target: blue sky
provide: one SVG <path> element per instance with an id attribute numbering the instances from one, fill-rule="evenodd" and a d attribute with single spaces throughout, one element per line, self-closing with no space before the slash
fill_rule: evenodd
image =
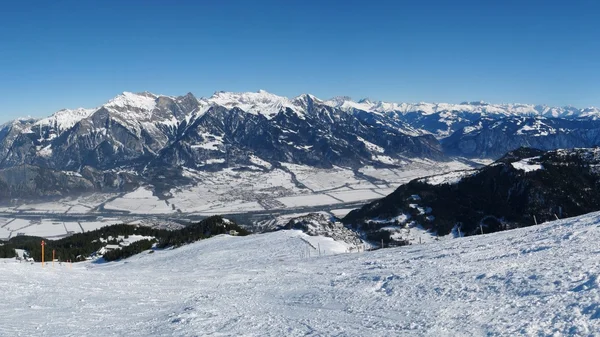
<path id="1" fill-rule="evenodd" d="M 95 107 L 123 91 L 145 91 L 173 95 L 191 92 L 198 96 L 209 96 L 215 91 L 254 91 L 261 89 L 290 97 L 307 92 L 323 98 L 342 95 L 400 102 L 454 102 L 483 100 L 495 103 L 515 102 L 584 107 L 600 105 L 600 24 L 597 19 L 600 1 L 536 1 L 532 0 L 476 1 L 353 1 L 260 1 L 157 1 L 153 0 L 103 1 L 59 0 L 47 1 L 4 1 L 0 14 L 0 122 L 22 115 L 44 116 L 62 108 Z"/>

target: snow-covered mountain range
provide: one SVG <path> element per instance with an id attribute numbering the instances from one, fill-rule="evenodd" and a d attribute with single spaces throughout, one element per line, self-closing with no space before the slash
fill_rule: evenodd
<path id="1" fill-rule="evenodd" d="M 520 104 L 494 104 L 483 102 L 463 102 L 458 104 L 442 103 L 394 103 L 378 101 L 374 102 L 368 99 L 362 99 L 357 102 L 352 101 L 350 97 L 338 97 L 327 101 L 329 105 L 336 106 L 346 110 L 357 109 L 367 111 L 383 113 L 398 112 L 403 114 L 416 113 L 420 113 L 424 115 L 429 115 L 446 112 L 462 112 L 509 116 L 518 115 L 532 115 L 557 118 L 562 117 L 598 117 L 600 114 L 600 109 L 593 107 L 582 109 L 568 106 L 566 107 L 552 107 L 544 105 Z"/>
<path id="2" fill-rule="evenodd" d="M 563 108 L 518 104 L 492 104 L 477 102 L 456 104 L 420 103 L 416 104 L 376 102 L 365 99 L 356 102 L 346 97 L 324 100 L 308 94 L 288 98 L 262 91 L 242 93 L 218 92 L 208 98 L 197 98 L 190 93 L 176 97 L 143 93 L 124 92 L 95 109 L 62 110 L 45 119 L 20 119 L 0 126 L 0 170 L 14 170 L 15 166 L 77 173 L 97 188 L 118 187 L 139 179 L 173 178 L 168 181 L 176 184 L 182 177 L 181 168 L 209 170 L 240 166 L 261 170 L 288 163 L 320 167 L 344 166 L 356 169 L 367 165 L 382 166 L 403 164 L 407 158 L 447 159 L 449 154 L 471 157 L 495 157 L 520 146 L 534 146 L 544 149 L 560 147 L 586 147 L 600 144 L 600 110 L 595 108 L 579 109 L 568 107 Z M 8 185 L 21 181 L 11 173 L 10 177 Z"/>
<path id="3" fill-rule="evenodd" d="M 523 146 L 547 150 L 570 148 L 581 148 L 592 147 L 600 145 L 600 120 L 580 117 L 574 119 L 552 118 L 540 116 L 512 116 L 499 119 L 484 117 L 456 131 L 449 136 L 441 140 L 445 153 L 449 155 L 456 155 L 468 157 L 497 158 L 512 150 Z"/>

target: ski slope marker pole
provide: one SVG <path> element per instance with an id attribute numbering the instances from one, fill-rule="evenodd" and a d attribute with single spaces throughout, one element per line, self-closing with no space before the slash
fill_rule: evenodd
<path id="1" fill-rule="evenodd" d="M 44 267 L 44 251 L 45 243 L 43 239 L 41 242 L 41 259 L 42 267 Z"/>

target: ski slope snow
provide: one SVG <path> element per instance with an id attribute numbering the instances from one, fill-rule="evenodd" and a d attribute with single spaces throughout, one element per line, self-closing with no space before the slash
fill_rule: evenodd
<path id="1" fill-rule="evenodd" d="M 298 231 L 284 231 L 246 237 L 219 236 L 177 249 L 144 253 L 123 261 L 111 263 L 85 263 L 42 268 L 40 264 L 19 263 L 8 259 L 0 260 L 0 286 L 2 290 L 0 305 L 0 336 L 232 336 L 596 336 L 600 333 L 600 212 L 511 231 L 371 252 L 347 253 L 349 247 L 326 238 L 309 237 Z M 322 251 L 320 256 L 313 247 Z"/>

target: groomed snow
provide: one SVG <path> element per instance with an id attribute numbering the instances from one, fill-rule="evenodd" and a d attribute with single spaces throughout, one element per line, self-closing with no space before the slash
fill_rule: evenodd
<path id="1" fill-rule="evenodd" d="M 332 255 L 342 249 L 332 245 L 330 240 L 309 237 L 294 230 L 247 237 L 221 236 L 177 249 L 138 255 L 121 262 L 102 264 L 87 263 L 43 268 L 38 264 L 18 263 L 13 260 L 0 260 L 0 284 L 3 296 L 0 305 L 0 336 L 74 336 L 91 335 L 166 336 L 229 335 L 256 336 L 595 336 L 600 330 L 600 282 L 597 256 L 600 249 L 600 212 L 584 216 L 512 231 L 372 252 Z M 326 250 L 329 246 L 333 251 L 321 257 L 306 243 L 306 239 Z M 311 258 L 307 258 L 306 250 L 311 250 Z"/>

